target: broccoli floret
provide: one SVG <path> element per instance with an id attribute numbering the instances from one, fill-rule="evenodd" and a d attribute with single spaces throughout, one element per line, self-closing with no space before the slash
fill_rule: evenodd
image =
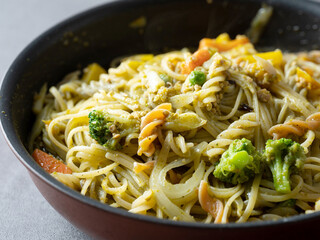
<path id="1" fill-rule="evenodd" d="M 262 156 L 255 148 L 252 144 L 250 140 L 244 138 L 240 140 L 234 140 L 227 150 L 222 154 L 220 161 L 216 167 L 213 174 L 217 178 L 224 182 L 232 183 L 234 185 L 245 182 L 252 178 L 257 174 L 260 173 L 261 167 Z"/>
<path id="2" fill-rule="evenodd" d="M 104 146 L 112 150 L 116 150 L 122 147 L 120 145 L 119 142 L 120 138 L 116 139 L 113 138 L 113 134 L 110 130 L 111 126 L 113 126 L 114 125 L 112 121 L 108 121 L 108 119 L 102 111 L 93 110 L 93 111 L 89 113 L 88 118 L 89 116 L 89 132 L 91 137 L 96 140 L 99 144 Z"/>
<path id="3" fill-rule="evenodd" d="M 290 180 L 289 179 L 291 174 L 298 172 L 298 170 L 302 168 L 304 161 L 306 157 L 303 147 L 298 143 L 290 139 L 282 138 L 278 140 L 268 140 L 266 144 L 264 155 L 265 156 L 265 160 L 270 169 L 272 173 L 273 177 L 274 186 L 277 191 L 281 193 L 287 193 L 291 192 Z"/>
<path id="4" fill-rule="evenodd" d="M 130 133 L 134 132 L 138 132 L 138 125 L 137 121 L 133 119 L 129 119 L 125 117 L 121 117 L 112 115 L 99 110 L 93 110 L 88 114 L 89 120 L 89 133 L 91 137 L 95 140 L 101 145 L 112 150 L 117 150 L 122 148 L 120 142 L 121 138 L 126 136 Z"/>
<path id="5" fill-rule="evenodd" d="M 276 206 L 280 207 L 289 207 L 293 208 L 296 204 L 296 199 L 288 199 L 288 200 L 281 202 Z"/>

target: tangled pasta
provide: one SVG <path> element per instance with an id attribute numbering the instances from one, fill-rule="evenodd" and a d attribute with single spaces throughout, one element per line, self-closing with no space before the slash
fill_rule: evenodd
<path id="1" fill-rule="evenodd" d="M 320 186 L 320 86 L 320 71 L 319 52 L 283 54 L 280 50 L 262 53 L 257 52 L 246 36 L 239 36 L 233 40 L 226 34 L 222 34 L 215 39 L 202 39 L 195 54 L 184 49 L 159 55 L 145 54 L 124 58 L 118 65 L 115 61 L 107 72 L 96 63 L 88 66 L 82 73 L 78 71 L 68 74 L 59 85 L 48 88 L 46 84 L 35 97 L 34 110 L 37 116 L 30 138 L 30 149 L 36 161 L 61 182 L 87 196 L 114 207 L 125 209 L 129 212 L 182 221 L 198 221 L 206 223 L 219 223 L 274 220 L 302 213 L 308 213 L 319 210 Z M 278 183 L 274 164 L 281 164 L 281 169 L 288 167 L 288 178 Z"/>

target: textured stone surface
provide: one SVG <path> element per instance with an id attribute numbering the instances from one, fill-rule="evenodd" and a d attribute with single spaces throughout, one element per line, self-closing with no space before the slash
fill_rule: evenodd
<path id="1" fill-rule="evenodd" d="M 0 176 L 1 187 L 0 192 L 0 239 L 47 239 L 51 240 L 64 239 L 92 239 L 83 233 L 58 214 L 47 202 L 37 190 L 26 170 L 15 157 L 7 145 L 1 132 L 0 134 L 0 165 L 2 169 Z M 0 16 L 0 77 L 1 81 L 10 65 L 22 49 L 36 37 L 44 31 L 59 22 L 77 13 L 109 1 L 103 0 L 56 0 L 52 1 L 30 0 L 26 1 L 20 0 L 1 1 Z"/>

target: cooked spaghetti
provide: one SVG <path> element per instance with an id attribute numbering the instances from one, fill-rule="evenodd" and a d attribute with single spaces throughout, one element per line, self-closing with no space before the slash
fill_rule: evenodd
<path id="1" fill-rule="evenodd" d="M 274 220 L 303 213 L 310 213 L 320 208 L 320 52 L 314 51 L 308 53 L 284 54 L 279 50 L 268 52 L 257 52 L 247 37 L 239 36 L 231 40 L 227 34 L 222 34 L 215 39 L 204 39 L 200 41 L 199 49 L 192 54 L 187 48 L 159 55 L 145 54 L 123 58 L 120 63 L 113 62 L 107 72 L 95 62 L 82 70 L 68 74 L 59 85 L 50 87 L 48 93 L 46 84 L 35 97 L 34 112 L 38 115 L 31 134 L 30 149 L 36 161 L 56 179 L 84 195 L 115 207 L 125 209 L 129 212 L 182 221 L 198 221 L 206 223 L 218 223 Z"/>

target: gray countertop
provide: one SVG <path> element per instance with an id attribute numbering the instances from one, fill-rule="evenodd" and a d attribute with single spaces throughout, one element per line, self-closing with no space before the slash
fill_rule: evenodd
<path id="1" fill-rule="evenodd" d="M 13 154 L 7 145 L 1 132 L 0 137 L 0 144 L 1 168 L 0 181 L 2 185 L 0 192 L 0 239 L 62 239 L 92 239 L 72 225 L 55 211 L 47 202 L 37 190 L 26 170 Z M 35 38 L 40 34 L 57 23 L 77 13 L 92 7 L 99 5 L 109 1 L 103 0 L 56 0 L 52 1 L 34 0 L 12 0 L 8 1 L 1 1 L 0 16 L 0 77 L 1 81 L 10 65 L 22 49 Z"/>

